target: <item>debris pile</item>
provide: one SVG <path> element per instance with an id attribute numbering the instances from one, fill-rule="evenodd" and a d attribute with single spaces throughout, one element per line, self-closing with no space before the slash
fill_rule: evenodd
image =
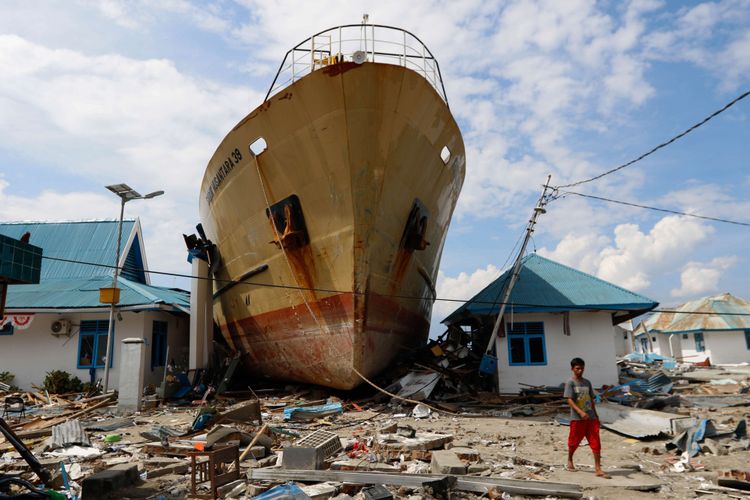
<path id="1" fill-rule="evenodd" d="M 391 381 L 375 380 L 383 389 L 333 395 L 318 388 L 292 386 L 240 391 L 180 390 L 181 396 L 171 399 L 144 396 L 153 403 L 140 412 L 117 411 L 117 393 L 49 395 L 40 391 L 1 393 L 0 398 L 9 405 L 0 446 L 0 494 L 29 493 L 97 498 L 131 497 L 198 498 L 397 498 L 504 498 L 537 497 L 578 498 L 591 495 L 626 498 L 624 491 L 658 492 L 677 497 L 698 492 L 736 495 L 747 483 L 746 470 L 750 470 L 750 444 L 746 429 L 750 368 L 665 367 L 663 362 L 620 361 L 620 385 L 600 389 L 597 407 L 603 428 L 604 462 L 611 479 L 597 478 L 584 463 L 577 474 L 564 470 L 567 424 L 561 387 L 524 386 L 516 395 L 489 392 L 481 378 L 463 370 L 475 370 L 479 359 L 445 344 L 431 347 L 415 364 L 403 365 Z"/>

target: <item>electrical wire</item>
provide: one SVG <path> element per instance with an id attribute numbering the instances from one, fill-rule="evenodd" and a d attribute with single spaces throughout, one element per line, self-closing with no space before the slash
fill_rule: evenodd
<path id="1" fill-rule="evenodd" d="M 568 184 L 557 186 L 557 189 L 572 187 L 591 182 L 623 169 L 645 158 L 660 149 L 664 148 L 698 128 L 728 109 L 736 103 L 750 95 L 750 91 L 746 91 L 731 101 L 722 108 L 714 112 L 699 122 L 693 125 L 679 134 L 653 148 L 649 151 L 628 162 L 596 176 Z"/>
<path id="2" fill-rule="evenodd" d="M 748 223 L 713 217 L 689 213 L 637 204 L 630 202 L 622 201 L 570 191 L 560 191 L 561 193 L 574 195 L 622 205 L 668 213 L 680 215 L 713 221 L 750 227 L 750 223 Z"/>
<path id="3" fill-rule="evenodd" d="M 363 296 L 367 296 L 367 292 L 318 288 L 314 288 L 253 282 L 241 280 L 229 280 L 216 278 L 196 276 L 187 274 L 139 269 L 145 273 L 151 274 L 200 280 L 207 280 L 221 283 L 238 285 L 242 284 L 251 286 L 321 292 L 325 293 L 348 294 Z M 587 311 L 591 310 L 591 306 L 579 306 L 568 304 L 555 305 L 514 302 L 508 302 L 504 305 L 556 310 L 562 309 Z M 643 313 L 657 312 L 702 315 L 750 316 L 750 313 L 720 313 L 695 311 L 691 312 L 663 309 L 652 309 Z M 503 302 L 466 299 L 458 299 L 435 297 L 435 301 L 459 303 L 464 304 L 471 303 L 494 306 L 503 305 Z M 114 269 L 118 266 L 46 256 L 42 255 L 43 259 Z M 386 294 L 382 294 L 383 297 L 412 300 L 427 300 L 429 296 L 421 296 Z M 121 272 L 124 268 L 119 268 Z"/>

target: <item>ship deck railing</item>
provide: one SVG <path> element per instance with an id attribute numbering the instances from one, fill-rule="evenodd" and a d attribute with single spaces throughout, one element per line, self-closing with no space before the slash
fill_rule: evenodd
<path id="1" fill-rule="evenodd" d="M 287 52 L 266 95 L 266 100 L 303 77 L 324 67 L 346 61 L 363 62 L 373 62 L 398 65 L 414 70 L 428 81 L 447 105 L 447 98 L 438 62 L 423 42 L 413 34 L 405 30 L 391 26 L 372 24 L 352 24 L 335 27 L 319 32 L 295 46 Z"/>

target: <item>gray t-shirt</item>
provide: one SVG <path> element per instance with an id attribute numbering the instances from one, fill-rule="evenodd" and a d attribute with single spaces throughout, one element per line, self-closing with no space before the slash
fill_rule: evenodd
<path id="1" fill-rule="evenodd" d="M 572 378 L 566 382 L 563 395 L 565 399 L 572 398 L 576 405 L 587 413 L 591 419 L 595 419 L 596 415 L 593 407 L 594 391 L 592 385 L 588 379 L 582 378 L 579 380 Z M 570 411 L 570 420 L 581 420 L 580 415 L 571 408 Z"/>

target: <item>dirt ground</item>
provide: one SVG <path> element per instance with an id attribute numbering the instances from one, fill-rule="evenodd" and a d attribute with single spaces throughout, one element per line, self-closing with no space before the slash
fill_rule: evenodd
<path id="1" fill-rule="evenodd" d="M 393 472 L 415 470 L 430 472 L 429 456 L 421 463 L 405 452 L 403 460 L 387 461 L 373 444 L 389 427 L 413 428 L 418 436 L 425 433 L 447 434 L 453 437 L 445 447 L 469 448 L 480 454 L 479 466 L 474 476 L 577 484 L 583 488 L 583 497 L 630 500 L 646 498 L 729 498 L 725 493 L 698 493 L 707 482 L 715 485 L 719 470 L 750 471 L 750 453 L 747 439 L 724 438 L 718 441 L 719 449 L 727 454 L 701 453 L 691 459 L 689 469 L 678 473 L 674 465 L 680 455 L 665 448 L 671 438 L 639 440 L 602 428 L 602 466 L 611 478 L 595 477 L 591 450 L 583 444 L 576 454 L 577 471 L 566 471 L 568 427 L 555 421 L 555 412 L 567 413 L 560 397 L 549 398 L 535 408 L 545 415 L 510 418 L 507 412 L 494 411 L 505 416 L 490 416 L 492 408 L 469 415 L 457 415 L 437 409 L 421 419 L 412 416 L 415 404 L 393 400 L 378 394 L 357 399 L 337 398 L 319 389 L 291 387 L 263 394 L 259 400 L 262 422 L 273 430 L 274 440 L 266 448 L 273 456 L 264 462 L 246 458 L 240 465 L 243 492 L 233 498 L 247 498 L 279 483 L 244 479 L 251 468 L 276 466 L 274 458 L 296 439 L 292 434 L 303 436 L 318 429 L 337 433 L 345 449 L 334 460 L 344 459 L 355 441 L 368 443 L 370 450 L 361 459 L 356 470 L 366 470 L 377 465 L 372 460 L 397 466 Z M 182 430 L 180 437 L 169 437 L 170 446 L 187 446 L 189 450 L 203 438 L 189 429 L 199 411 L 195 405 L 162 407 L 129 416 L 133 424 L 112 431 L 88 433 L 93 445 L 103 453 L 94 459 L 66 458 L 67 467 L 79 466 L 77 481 L 116 464 L 135 463 L 144 481 L 140 486 L 118 494 L 116 498 L 187 498 L 191 474 L 185 466 L 181 472 L 158 475 L 154 472 L 179 462 L 188 463 L 188 459 L 167 457 L 148 452 L 145 445 L 160 444 L 140 434 L 159 425 Z M 674 385 L 680 395 L 701 394 L 718 403 L 711 406 L 683 406 L 664 410 L 699 419 L 710 419 L 719 432 L 733 431 L 740 422 L 750 417 L 750 394 L 745 393 L 747 369 L 733 377 L 742 383 L 722 385 L 709 383 L 729 376 L 726 372 L 701 371 L 699 378 L 707 380 Z M 323 404 L 332 401 L 341 402 L 344 412 L 306 422 L 284 421 L 283 408 Z M 18 454 L 8 450 L 0 450 L 0 475 L 17 473 L 28 479 L 34 478 Z M 428 500 L 432 498 L 421 488 L 394 488 L 390 490 L 408 500 Z M 27 441 L 45 465 L 61 461 L 42 451 L 46 436 Z M 117 417 L 113 408 L 99 408 L 85 418 L 89 421 L 107 422 Z M 244 434 L 253 435 L 261 425 L 248 423 L 232 425 Z M 359 499 L 355 489 L 339 489 L 338 500 Z M 498 496 L 457 492 L 450 498 L 502 498 Z M 228 397 L 212 403 L 220 412 L 234 401 Z M 104 442 L 105 435 L 115 433 L 121 438 L 112 446 Z M 723 406 L 722 399 L 730 399 L 741 406 Z M 505 495 L 503 499 L 525 497 Z"/>
<path id="2" fill-rule="evenodd" d="M 665 459 L 675 455 L 664 448 L 669 439 L 642 441 L 626 437 L 605 429 L 601 429 L 602 451 L 602 466 L 612 479 L 596 478 L 593 467 L 593 457 L 588 446 L 583 446 L 576 452 L 575 461 L 579 470 L 572 472 L 566 470 L 568 427 L 555 422 L 550 418 L 494 418 L 443 416 L 420 419 L 409 417 L 394 418 L 381 414 L 373 414 L 367 425 L 359 425 L 337 431 L 343 440 L 395 421 L 400 426 L 408 425 L 420 431 L 453 434 L 453 446 L 466 446 L 477 450 L 485 463 L 492 465 L 492 476 L 499 477 L 545 480 L 578 484 L 584 488 L 584 497 L 631 500 L 645 498 L 694 498 L 698 496 L 695 492 L 703 482 L 715 482 L 716 471 L 724 469 L 750 470 L 750 451 L 735 451 L 723 456 L 700 454 L 691 461 L 698 467 L 703 466 L 702 470 L 678 473 L 673 471 Z M 750 416 L 750 411 L 746 406 L 696 412 L 696 416 L 712 419 L 715 423 L 734 428 L 739 420 Z M 365 415 L 349 412 L 341 419 L 362 419 Z M 703 498 L 727 498 L 723 495 L 699 495 Z M 660 484 L 658 491 L 638 491 L 651 488 Z"/>

